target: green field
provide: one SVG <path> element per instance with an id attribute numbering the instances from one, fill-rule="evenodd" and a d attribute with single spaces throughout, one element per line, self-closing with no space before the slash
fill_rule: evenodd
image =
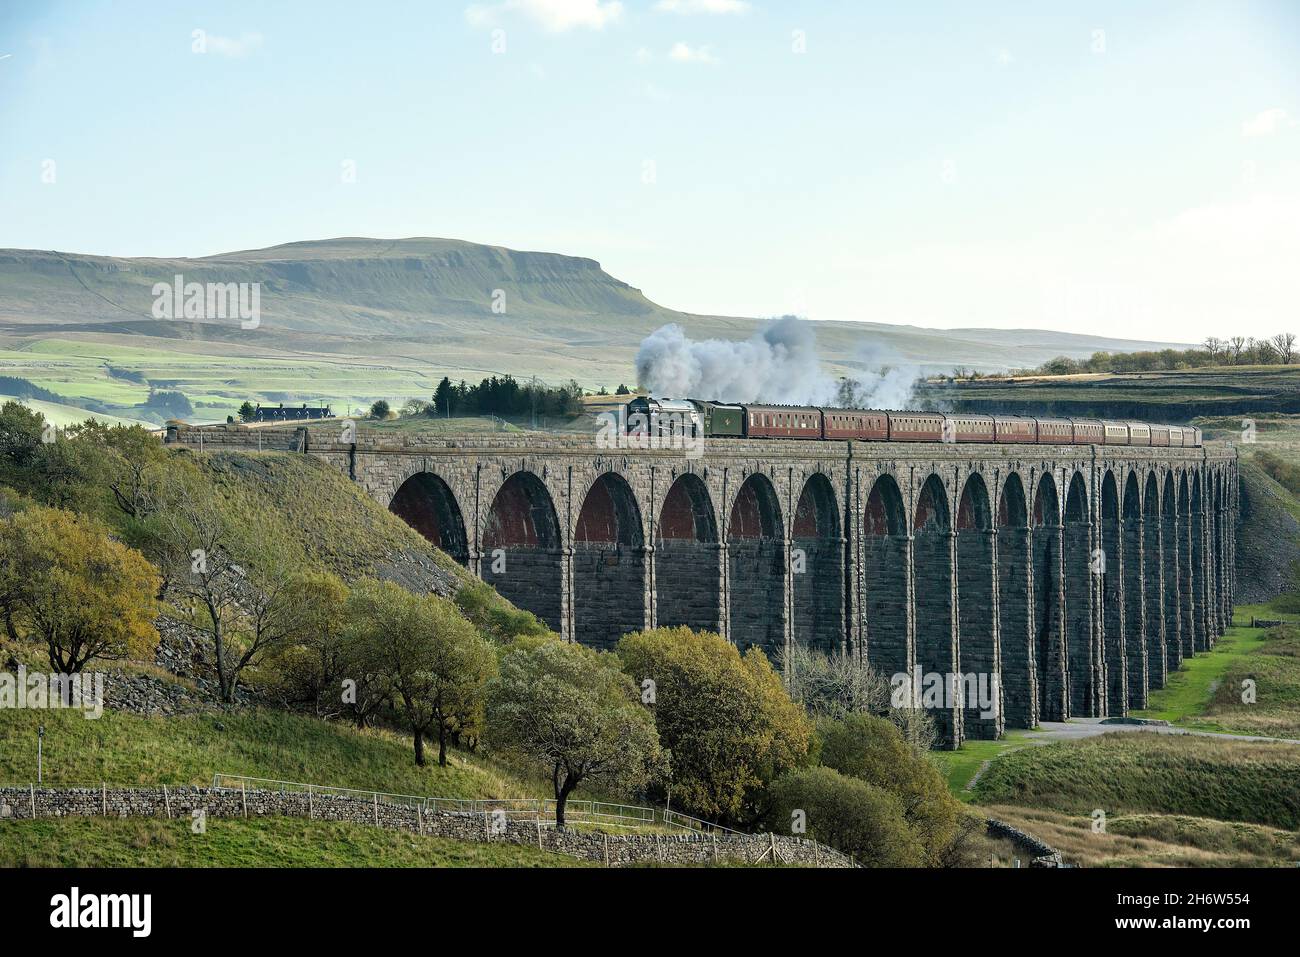
<path id="1" fill-rule="evenodd" d="M 407 398 L 429 398 L 443 372 L 396 358 L 391 362 L 322 355 L 265 354 L 252 349 L 200 343 L 180 343 L 166 349 L 151 345 L 122 345 L 72 339 L 38 339 L 14 348 L 0 350 L 0 375 L 24 378 L 71 401 L 107 406 L 122 414 L 147 400 L 151 388 L 182 391 L 195 408 L 194 422 L 223 421 L 245 401 L 267 404 L 330 404 L 340 415 L 359 414 L 375 400 L 384 397 L 397 407 Z M 146 385 L 113 373 L 127 372 L 146 378 Z"/>
<path id="2" fill-rule="evenodd" d="M 1229 729 L 1205 716 L 1219 686 L 1223 685 L 1226 675 L 1249 665 L 1266 646 L 1265 630 L 1248 627 L 1251 615 L 1267 617 L 1276 613 L 1267 605 L 1238 607 L 1234 616 L 1234 622 L 1216 642 L 1212 650 L 1184 660 L 1179 670 L 1170 674 L 1164 688 L 1151 691 L 1148 709 L 1133 712 L 1134 716 L 1164 720 L 1187 728 L 1221 732 Z"/>
<path id="3" fill-rule="evenodd" d="M 120 819 L 13 820 L 0 825 L 0 867 L 576 867 L 589 865 L 574 858 L 514 844 L 465 842 L 353 824 L 274 817 L 251 820 L 209 818 L 203 834 L 193 834 L 188 820 Z"/>
<path id="4" fill-rule="evenodd" d="M 1026 731 L 1008 729 L 1003 738 L 996 740 L 966 740 L 956 751 L 934 751 L 931 756 L 938 765 L 951 793 L 960 800 L 968 802 L 974 799 L 974 794 L 968 788 L 986 762 L 990 762 L 1004 753 L 1027 745 Z"/>
<path id="5" fill-rule="evenodd" d="M 61 428 L 82 423 L 91 418 L 108 425 L 141 425 L 147 428 L 156 428 L 155 423 L 140 419 L 110 415 L 98 412 L 90 412 L 79 406 L 0 394 L 0 405 L 14 400 L 41 414 L 47 422 Z"/>

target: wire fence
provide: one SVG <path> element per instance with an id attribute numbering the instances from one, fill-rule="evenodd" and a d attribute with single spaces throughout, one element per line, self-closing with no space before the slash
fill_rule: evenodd
<path id="1" fill-rule="evenodd" d="M 284 793 L 304 793 L 311 797 L 330 797 L 418 808 L 423 814 L 504 815 L 507 819 L 536 820 L 543 826 L 553 826 L 557 808 L 555 799 L 528 798 L 516 799 L 468 799 L 410 795 L 218 773 L 213 776 L 213 790 L 269 790 Z M 633 829 L 659 824 L 655 808 L 587 800 L 568 800 L 565 807 L 566 822 L 597 824 Z"/>
<path id="2" fill-rule="evenodd" d="M 385 792 L 368 789 L 324 785 L 215 772 L 212 779 L 212 790 L 241 793 L 246 797 L 249 791 L 270 791 L 285 794 L 304 794 L 310 802 L 315 798 L 349 800 L 375 805 L 392 805 L 413 808 L 422 814 L 503 815 L 507 819 L 534 821 L 543 827 L 554 826 L 558 802 L 545 798 L 487 799 L 450 798 Z M 744 835 L 740 831 L 669 809 L 591 800 L 570 799 L 565 806 L 566 823 L 612 826 L 631 830 L 659 826 L 695 833 L 722 835 Z M 32 789 L 41 788 L 74 789 L 98 792 L 142 787 L 138 784 L 127 785 L 102 782 L 75 784 L 64 782 L 37 784 L 33 782 L 0 787 Z"/>

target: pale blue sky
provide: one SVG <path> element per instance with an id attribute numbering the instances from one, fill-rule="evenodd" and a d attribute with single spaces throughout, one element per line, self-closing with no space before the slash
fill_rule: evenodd
<path id="1" fill-rule="evenodd" d="M 200 255 L 326 236 L 442 236 L 588 256 L 665 306 L 700 312 L 962 325 L 1031 326 L 1175 340 L 1300 328 L 1300 3 L 971 3 L 885 4 L 693 0 L 482 0 L 478 2 L 5 3 L 0 9 L 0 245 L 119 255 Z M 193 52 L 193 30 L 206 31 L 206 53 Z M 355 182 L 342 182 L 343 162 L 355 162 Z"/>

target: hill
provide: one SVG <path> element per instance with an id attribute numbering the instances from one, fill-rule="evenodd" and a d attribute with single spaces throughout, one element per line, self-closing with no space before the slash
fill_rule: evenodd
<path id="1" fill-rule="evenodd" d="M 342 238 L 190 258 L 129 258 L 22 249 L 0 249 L 0 373 L 28 379 L 83 407 L 125 416 L 155 388 L 180 389 L 194 403 L 198 420 L 226 417 L 243 399 L 292 402 L 321 399 L 341 405 L 428 396 L 442 374 L 473 380 L 497 372 L 558 382 L 573 378 L 590 388 L 634 381 L 633 356 L 643 337 L 666 323 L 680 323 L 692 338 L 748 339 L 762 322 L 756 318 L 693 315 L 658 305 L 587 258 L 431 238 L 389 240 Z M 931 329 L 874 322 L 818 322 L 816 328 L 822 356 L 834 372 L 860 368 L 864 351 L 924 370 L 945 371 L 956 365 L 988 370 L 1043 362 L 1057 355 L 1083 357 L 1099 350 L 1126 351 L 1167 345 L 1037 330 Z M 153 317 L 153 287 L 182 275 L 185 282 L 260 283 L 260 325 L 244 330 L 236 319 L 205 321 Z"/>
<path id="2" fill-rule="evenodd" d="M 929 383 L 919 392 L 923 404 L 964 412 L 1014 412 L 1018 414 L 1150 419 L 1156 421 L 1187 422 L 1194 417 L 1218 417 L 1300 412 L 1300 367 L 1271 365 L 1211 367 L 1125 374 L 1095 374 L 984 379 Z M 1230 430 L 1240 431 L 1240 420 L 1226 426 Z"/>

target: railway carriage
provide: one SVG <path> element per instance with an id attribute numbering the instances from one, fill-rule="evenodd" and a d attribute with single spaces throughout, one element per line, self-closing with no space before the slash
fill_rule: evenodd
<path id="1" fill-rule="evenodd" d="M 995 442 L 1001 444 L 1038 444 L 1038 420 L 1026 417 L 993 415 Z"/>
<path id="2" fill-rule="evenodd" d="M 1038 444 L 1074 444 L 1074 428 L 1072 420 L 1055 418 L 1038 418 L 1037 422 L 1038 428 Z"/>
<path id="3" fill-rule="evenodd" d="M 822 411 L 815 407 L 760 405 L 747 405 L 745 426 L 747 436 L 758 438 L 787 438 L 816 440 L 822 438 Z"/>
<path id="4" fill-rule="evenodd" d="M 1130 435 L 1127 423 L 1117 421 L 1103 420 L 1104 445 L 1130 445 Z"/>
<path id="5" fill-rule="evenodd" d="M 884 441 L 889 439 L 889 422 L 887 413 L 863 410 L 824 408 L 822 412 L 824 438 L 837 440 L 846 439 L 855 439 L 869 441 Z"/>
<path id="6" fill-rule="evenodd" d="M 961 443 L 994 443 L 996 435 L 993 415 L 960 414 L 946 416 L 945 440 Z"/>
<path id="7" fill-rule="evenodd" d="M 1129 444 L 1133 446 L 1148 446 L 1152 445 L 1152 426 L 1145 423 L 1137 422 L 1128 422 L 1128 427 L 1130 439 Z"/>
<path id="8" fill-rule="evenodd" d="M 1100 445 L 1105 444 L 1105 425 L 1101 420 L 1085 419 L 1073 419 L 1073 444 L 1086 445 Z"/>
<path id="9" fill-rule="evenodd" d="M 937 413 L 913 412 L 896 412 L 892 411 L 888 413 L 890 441 L 917 442 L 943 442 L 945 416 Z"/>

